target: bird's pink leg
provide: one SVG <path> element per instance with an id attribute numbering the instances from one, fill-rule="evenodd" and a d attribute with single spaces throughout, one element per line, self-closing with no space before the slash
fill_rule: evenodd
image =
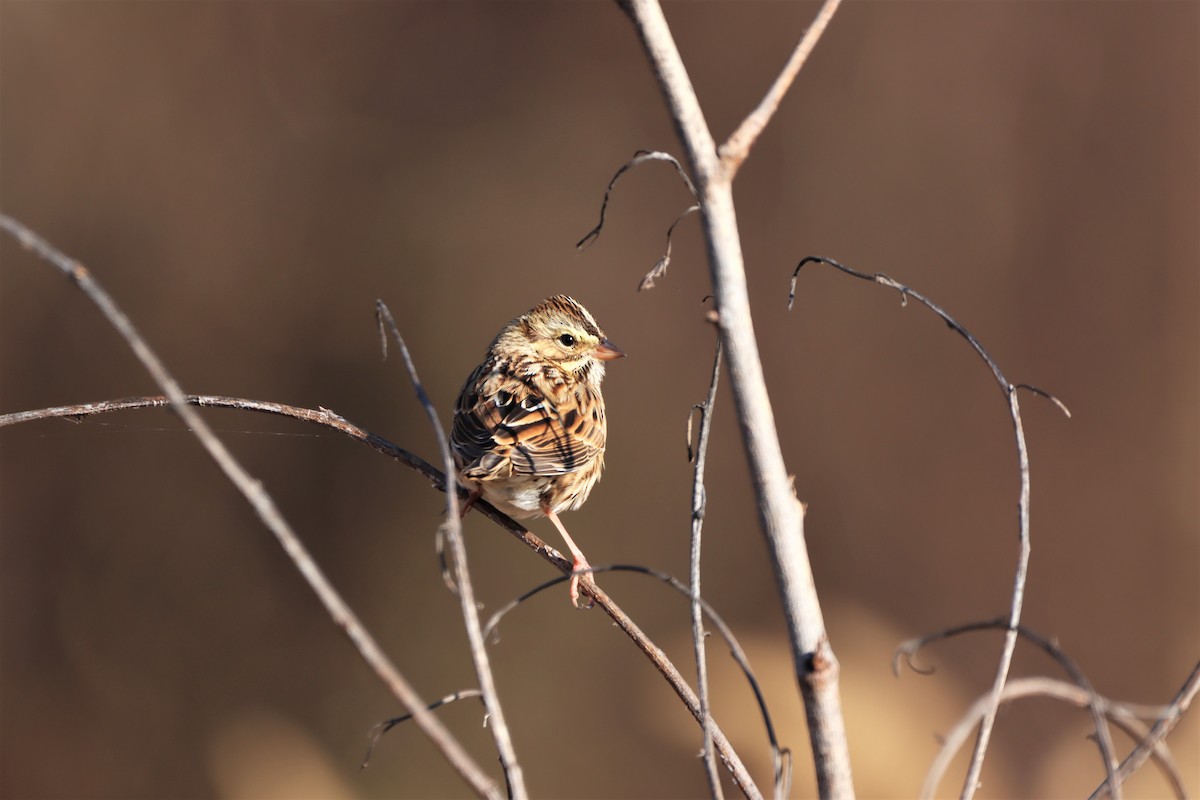
<path id="1" fill-rule="evenodd" d="M 573 570 L 570 580 L 569 593 L 572 604 L 577 608 L 579 607 L 579 583 L 581 576 L 592 568 L 580 549 L 576 545 L 557 515 L 550 508 L 543 507 L 543 511 L 557 529 L 568 547 L 573 557 Z M 589 599 L 586 607 L 590 608 L 594 603 L 594 599 Z"/>
<path id="2" fill-rule="evenodd" d="M 479 488 L 472 491 L 461 507 L 460 512 L 460 519 L 465 518 L 466 514 L 470 511 L 474 504 L 482 495 L 482 488 Z"/>

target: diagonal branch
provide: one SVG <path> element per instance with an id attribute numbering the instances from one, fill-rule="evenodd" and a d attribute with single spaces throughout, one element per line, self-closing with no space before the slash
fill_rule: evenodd
<path id="1" fill-rule="evenodd" d="M 265 490 L 238 462 L 196 411 L 188 405 L 188 399 L 177 382 L 110 296 L 83 265 L 63 254 L 28 228 L 7 215 L 0 215 L 0 227 L 13 235 L 26 247 L 54 266 L 94 302 L 169 398 L 170 405 L 229 479 L 248 501 L 320 600 L 336 625 L 342 628 L 364 659 L 414 717 L 421 728 L 478 796 L 499 799 L 500 790 L 436 716 L 428 710 L 425 703 L 387 657 L 374 639 L 322 572 Z"/>
<path id="2" fill-rule="evenodd" d="M 388 308 L 381 300 L 377 300 L 376 306 L 383 351 L 386 356 L 387 330 L 391 332 L 398 345 L 411 381 L 433 429 L 442 460 L 446 484 L 446 518 L 443 527 L 452 558 L 456 586 L 472 658 L 489 721 L 489 725 L 506 779 L 510 800 L 524 800 L 528 796 L 523 775 L 499 698 L 479 619 L 479 611 L 468 569 L 467 554 L 462 534 L 461 515 L 459 511 L 455 468 L 445 432 L 432 403 L 426 394 L 407 346 Z"/>
<path id="3" fill-rule="evenodd" d="M 718 151 L 730 177 L 734 176 L 749 154 L 751 149 L 777 110 L 782 100 L 839 7 L 841 0 L 825 0 L 823 5 L 795 48 L 786 64 L 758 105 L 719 148 Z"/>

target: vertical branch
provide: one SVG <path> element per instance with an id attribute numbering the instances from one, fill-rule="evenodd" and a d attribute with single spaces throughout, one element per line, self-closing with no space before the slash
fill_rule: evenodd
<path id="1" fill-rule="evenodd" d="M 1016 648 L 1031 550 L 1029 530 L 1030 473 L 1028 452 L 1022 424 L 1016 387 L 1004 380 L 1007 393 L 1017 447 L 1020 489 L 1018 504 L 1019 526 L 1019 549 L 1006 633 L 993 684 L 991 699 L 981 719 L 974 748 L 961 794 L 963 800 L 970 800 L 978 787 L 982 767 Z"/>
<path id="2" fill-rule="evenodd" d="M 264 489 L 233 456 L 198 413 L 188 405 L 187 397 L 178 383 L 110 296 L 83 265 L 67 256 L 13 218 L 0 213 L 0 228 L 9 232 L 24 246 L 54 266 L 77 286 L 94 302 L 170 400 L 172 408 L 238 490 L 242 493 L 317 596 L 334 622 L 343 629 L 363 658 L 413 716 L 419 726 L 479 796 L 498 799 L 500 794 L 496 786 L 432 712 L 390 661 L 365 627 L 330 583 Z"/>
<path id="3" fill-rule="evenodd" d="M 803 509 L 793 491 L 782 454 L 753 327 L 741 247 L 732 195 L 731 173 L 721 159 L 672 36 L 657 0 L 623 0 L 622 5 L 633 21 L 685 149 L 697 186 L 721 338 L 726 356 L 738 419 L 756 496 L 760 524 L 766 538 L 784 610 L 798 683 L 803 695 L 819 790 L 822 797 L 851 797 L 853 793 L 850 763 L 838 690 L 838 664 L 828 641 L 803 535 Z"/>
<path id="4" fill-rule="evenodd" d="M 694 465 L 694 475 L 692 491 L 690 580 L 692 631 L 697 671 L 697 686 L 702 724 L 703 757 L 712 797 L 717 800 L 723 797 L 714 753 L 711 712 L 710 708 L 701 598 L 701 552 L 702 530 L 706 507 L 706 492 L 704 484 L 705 465 L 714 404 L 719 380 L 722 351 L 719 337 L 715 349 L 711 380 L 705 401 L 697 407 L 701 413 Z M 689 449 L 691 439 L 689 430 Z"/>
<path id="5" fill-rule="evenodd" d="M 456 471 L 445 432 L 435 409 L 424 389 L 409 351 L 388 308 L 381 300 L 377 300 L 376 306 L 383 346 L 386 355 L 386 331 L 382 328 L 386 323 L 398 345 L 411 381 L 433 429 L 443 463 L 445 476 L 446 518 L 443 528 L 450 552 L 456 591 L 459 598 L 473 662 L 488 717 L 488 725 L 498 752 L 511 800 L 525 800 L 527 793 L 523 777 L 496 689 L 468 569 L 466 549 L 463 541 L 456 483 Z"/>

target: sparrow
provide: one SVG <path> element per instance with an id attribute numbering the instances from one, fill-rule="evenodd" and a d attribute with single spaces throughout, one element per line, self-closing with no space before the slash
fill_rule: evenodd
<path id="1" fill-rule="evenodd" d="M 560 295 L 548 298 L 504 326 L 491 343 L 484 358 L 463 385 L 456 402 L 450 441 L 461 483 L 471 491 L 465 509 L 480 497 L 515 520 L 546 516 L 558 530 L 574 559 L 569 591 L 572 604 L 579 608 L 579 580 L 591 567 L 560 520 L 559 513 L 581 507 L 602 475 L 607 432 L 605 409 L 601 388 L 606 362 L 626 356 L 621 349 L 608 340 L 589 312 L 571 297 Z"/>

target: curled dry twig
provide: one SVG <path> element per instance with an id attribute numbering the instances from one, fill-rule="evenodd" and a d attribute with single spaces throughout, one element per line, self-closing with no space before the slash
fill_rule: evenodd
<path id="1" fill-rule="evenodd" d="M 491 731 L 505 777 L 509 795 L 512 800 L 525 800 L 527 793 L 523 775 L 501 705 L 480 625 L 478 610 L 470 577 L 459 512 L 455 468 L 445 431 L 418 375 L 413 359 L 388 307 L 378 299 L 376 309 L 383 354 L 387 353 L 387 334 L 390 330 L 400 350 L 410 379 L 432 427 L 442 459 L 446 485 L 446 520 L 439 529 L 438 540 L 448 543 L 451 556 L 455 593 L 459 599 L 472 659 L 489 719 Z"/>
<path id="2" fill-rule="evenodd" d="M 607 209 L 612 191 L 623 174 L 633 168 L 649 161 L 663 161 L 671 164 L 692 196 L 698 199 L 696 189 L 686 171 L 676 158 L 665 152 L 640 150 L 636 152 L 634 158 L 622 165 L 612 177 L 605 191 L 600 210 L 600 219 L 596 226 L 576 243 L 576 248 L 582 250 L 590 246 L 599 236 L 605 224 Z M 664 253 L 639 283 L 638 292 L 653 288 L 655 281 L 665 273 L 671 259 L 672 240 L 674 229 L 685 217 L 700 209 L 699 205 L 692 205 L 680 214 L 668 228 L 666 236 L 666 247 Z"/>
<path id="3" fill-rule="evenodd" d="M 251 411 L 293 418 L 336 430 L 407 466 L 425 477 L 435 489 L 445 491 L 445 477 L 442 471 L 410 452 L 354 424 L 329 409 L 307 409 L 278 403 L 219 396 L 193 395 L 184 397 L 189 405 Z M 699 704 L 697 698 L 672 662 L 618 605 L 604 592 L 597 587 L 595 598 L 598 605 L 648 658 L 699 723 Z M 75 419 L 122 410 L 168 407 L 171 401 L 164 397 L 138 397 L 0 415 L 0 426 L 54 418 Z M 515 537 L 568 578 L 572 570 L 572 563 L 538 537 L 481 498 L 471 507 Z M 713 736 L 717 751 L 737 787 L 751 800 L 761 800 L 762 796 L 742 761 L 718 725 L 713 726 Z M 466 500 L 466 491 L 460 486 L 458 490 L 460 500 Z"/>
<path id="4" fill-rule="evenodd" d="M 788 307 L 792 308 L 799 272 L 807 263 L 825 264 L 853 277 L 872 282 L 897 290 L 904 299 L 911 297 L 932 311 L 969 343 L 990 370 L 1006 398 L 1013 427 L 1018 458 L 1019 497 L 1018 501 L 1019 523 L 1019 550 L 1004 644 L 999 659 L 992 690 L 992 702 L 983 716 L 972 757 L 965 779 L 962 794 L 964 800 L 972 797 L 979 783 L 979 777 L 1015 649 L 1022 610 L 1031 549 L 1029 514 L 1030 483 L 1029 460 L 1018 400 L 1018 386 L 1008 381 L 996 362 L 976 338 L 944 310 L 920 293 L 881 273 L 871 274 L 860 272 L 830 259 L 810 256 L 801 260 L 793 272 L 790 283 Z M 1040 396 L 1054 398 L 1041 390 L 1035 390 Z M 1065 405 L 1058 401 L 1057 406 L 1066 411 Z"/>
<path id="5" fill-rule="evenodd" d="M 677 159 L 668 153 L 657 151 L 640 150 L 635 153 L 634 157 L 621 166 L 612 177 L 606 188 L 600 209 L 599 220 L 596 226 L 576 243 L 576 248 L 582 250 L 590 246 L 599 236 L 605 223 L 608 204 L 615 185 L 626 172 L 644 163 L 652 161 L 662 161 L 671 164 L 692 196 L 698 199 L 698 195 L 690 177 Z"/>
<path id="6" fill-rule="evenodd" d="M 643 277 L 638 286 L 638 292 L 653 288 L 657 279 L 664 275 L 671 260 L 672 241 L 673 233 L 677 225 L 687 216 L 699 210 L 699 205 L 693 205 L 680 214 L 668 228 L 666 236 L 666 245 L 664 253 L 648 273 Z"/>
<path id="7" fill-rule="evenodd" d="M 95 303 L 166 394 L 166 401 L 239 491 L 243 494 L 320 600 L 333 621 L 344 630 L 362 657 L 397 698 L 414 716 L 421 728 L 438 747 L 449 762 L 479 796 L 500 798 L 500 790 L 455 738 L 427 708 L 415 690 L 388 659 L 374 639 L 319 568 L 259 481 L 255 480 L 233 456 L 194 409 L 178 383 L 110 296 L 83 265 L 67 256 L 31 230 L 7 215 L 0 215 L 0 228 L 9 232 L 24 246 L 55 267 Z"/>

